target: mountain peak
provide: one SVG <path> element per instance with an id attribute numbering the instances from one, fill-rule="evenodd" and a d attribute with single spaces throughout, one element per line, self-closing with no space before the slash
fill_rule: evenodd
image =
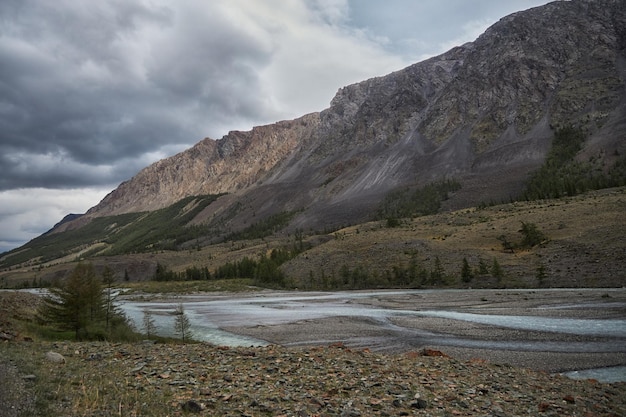
<path id="1" fill-rule="evenodd" d="M 288 211 L 300 213 L 293 219 L 293 227 L 321 228 L 369 219 L 387 193 L 402 187 L 415 187 L 445 178 L 456 178 L 463 187 L 446 202 L 448 208 L 457 208 L 492 200 L 508 199 L 520 193 L 529 174 L 540 166 L 549 150 L 555 126 L 577 125 L 589 133 L 583 154 L 624 154 L 626 55 L 626 2 L 616 0 L 577 0 L 555 2 L 505 17 L 485 31 L 477 40 L 390 74 L 340 88 L 327 109 L 292 120 L 256 127 L 247 132 L 233 131 L 218 140 L 204 139 L 188 150 L 152 164 L 121 185 L 87 213 L 88 218 L 163 208 L 187 196 L 206 194 L 227 194 L 198 218 L 220 218 L 232 228 L 241 227 L 251 217 Z"/>

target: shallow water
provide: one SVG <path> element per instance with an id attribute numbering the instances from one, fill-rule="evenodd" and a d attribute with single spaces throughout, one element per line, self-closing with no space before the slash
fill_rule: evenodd
<path id="1" fill-rule="evenodd" d="M 381 296 L 401 296 L 428 292 L 427 291 L 406 291 L 274 294 L 266 295 L 225 297 L 221 298 L 193 295 L 176 297 L 172 302 L 122 301 L 121 307 L 138 328 L 142 329 L 143 310 L 152 311 L 158 335 L 175 336 L 173 311 L 178 303 L 183 303 L 195 338 L 220 345 L 239 346 L 253 346 L 266 345 L 265 341 L 226 332 L 222 328 L 278 325 L 331 317 L 348 317 L 368 320 L 394 336 L 388 337 L 364 338 L 350 342 L 366 347 L 387 347 L 399 343 L 405 346 L 432 345 L 504 350 L 554 352 L 626 352 L 626 319 L 581 319 L 569 317 L 544 317 L 540 315 L 542 310 L 558 309 L 560 305 L 552 305 L 536 309 L 532 315 L 479 314 L 456 311 L 452 309 L 402 310 L 372 306 L 360 301 Z M 432 317 L 490 325 L 502 328 L 579 335 L 595 339 L 580 342 L 505 340 L 486 340 L 434 332 L 400 326 L 391 320 L 398 317 Z M 626 367 L 616 369 L 604 368 L 592 377 L 599 380 L 626 380 Z M 624 308 L 620 305 L 609 304 L 562 305 L 563 309 L 587 308 Z M 582 373 L 571 377 L 584 377 Z"/>

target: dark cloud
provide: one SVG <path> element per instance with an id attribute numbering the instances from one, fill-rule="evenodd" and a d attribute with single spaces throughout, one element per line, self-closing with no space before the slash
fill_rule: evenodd
<path id="1" fill-rule="evenodd" d="M 207 135 L 217 139 L 230 130 L 245 130 L 257 125 L 295 117 L 325 108 L 341 86 L 394 71 L 435 53 L 443 52 L 452 43 L 472 40 L 486 25 L 513 11 L 545 2 L 489 0 L 466 1 L 354 0 L 186 0 L 182 2 L 165 0 L 102 0 L 94 2 L 70 0 L 2 0 L 0 8 L 0 252 L 49 229 L 67 213 L 85 211 L 117 185 L 151 163 L 189 147 Z"/>
<path id="2" fill-rule="evenodd" d="M 270 61 L 271 49 L 240 28 L 218 8 L 200 2 L 189 8 L 146 7 L 140 2 L 108 1 L 93 2 L 3 2 L 1 8 L 0 63 L 0 148 L 4 177 L 0 182 L 0 189 L 37 186 L 62 187 L 120 182 L 142 167 L 131 160 L 145 163 L 143 156 L 171 144 L 191 145 L 213 131 L 212 125 L 222 126 L 240 120 L 261 121 L 277 114 L 266 105 L 258 71 Z M 95 166 L 94 170 L 76 178 L 71 168 Z M 102 166 L 116 167 L 122 157 L 125 168 L 105 170 Z M 30 158 L 32 165 L 25 169 Z"/>

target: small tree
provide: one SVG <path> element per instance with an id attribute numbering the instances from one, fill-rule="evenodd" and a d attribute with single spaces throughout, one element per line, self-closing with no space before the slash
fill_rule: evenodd
<path id="1" fill-rule="evenodd" d="M 436 256 L 434 261 L 434 265 L 432 270 L 431 271 L 430 275 L 431 281 L 433 284 L 440 284 L 444 282 L 445 275 L 445 271 L 438 256 Z"/>
<path id="2" fill-rule="evenodd" d="M 478 275 L 485 275 L 489 274 L 488 263 L 484 260 L 481 257 L 479 260 L 479 265 L 477 271 Z"/>
<path id="3" fill-rule="evenodd" d="M 192 338 L 192 335 L 190 322 L 184 310 L 183 304 L 179 303 L 176 308 L 174 312 L 175 316 L 175 329 L 176 333 L 180 335 L 183 342 L 187 341 Z"/>
<path id="4" fill-rule="evenodd" d="M 542 264 L 541 264 L 537 267 L 536 272 L 536 277 L 538 281 L 538 286 L 543 286 L 547 277 L 546 269 L 544 265 Z"/>
<path id="5" fill-rule="evenodd" d="M 464 283 L 469 283 L 473 278 L 473 273 L 471 268 L 466 258 L 463 258 L 462 265 L 461 274 L 461 278 Z"/>
<path id="6" fill-rule="evenodd" d="M 540 231 L 537 225 L 533 223 L 529 223 L 521 222 L 522 226 L 519 231 L 523 236 L 520 246 L 523 247 L 530 248 L 537 245 L 547 239 L 543 232 Z"/>
<path id="7" fill-rule="evenodd" d="M 514 245 L 510 241 L 509 242 L 507 238 L 504 234 L 499 236 L 498 237 L 497 239 L 501 241 L 504 251 L 512 253 L 514 253 Z"/>
<path id="8" fill-rule="evenodd" d="M 491 272 L 492 276 L 493 276 L 498 279 L 496 280 L 499 282 L 501 281 L 504 275 L 503 271 L 499 263 L 495 257 L 494 256 Z"/>
<path id="9" fill-rule="evenodd" d="M 143 312 L 143 325 L 144 331 L 147 337 L 149 338 L 155 335 L 156 333 L 156 328 L 155 321 L 153 317 L 152 313 L 150 310 L 144 309 Z"/>
<path id="10" fill-rule="evenodd" d="M 113 284 L 115 280 L 114 274 L 111 268 L 108 265 L 104 267 L 102 274 L 102 282 L 105 288 L 104 301 L 105 325 L 107 331 L 109 331 L 111 318 L 116 313 L 115 308 L 114 302 L 117 297 L 114 293 Z"/>

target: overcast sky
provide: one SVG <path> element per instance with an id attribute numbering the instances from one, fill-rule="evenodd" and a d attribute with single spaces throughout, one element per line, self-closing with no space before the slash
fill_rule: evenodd
<path id="1" fill-rule="evenodd" d="M 109 192 L 152 162 L 182 151 L 207 136 L 218 140 L 230 130 L 248 130 L 253 126 L 293 118 L 326 108 L 339 87 L 377 76 L 384 75 L 472 40 L 505 15 L 547 3 L 540 0 L 113 0 L 1 0 L 0 13 L 0 252 L 16 247 L 46 231 L 68 213 L 82 213 L 99 202 Z"/>

